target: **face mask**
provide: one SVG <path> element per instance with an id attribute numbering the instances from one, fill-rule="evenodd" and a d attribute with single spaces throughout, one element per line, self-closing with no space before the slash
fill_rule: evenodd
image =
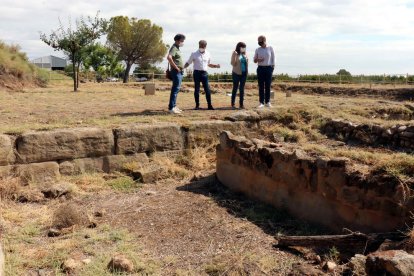
<path id="1" fill-rule="evenodd" d="M 179 44 L 179 47 L 183 47 L 184 45 L 183 41 L 182 43 L 181 41 Z"/>
<path id="2" fill-rule="evenodd" d="M 247 52 L 246 51 L 246 48 L 240 48 L 240 52 L 243 53 Z"/>
<path id="3" fill-rule="evenodd" d="M 262 41 L 258 42 L 259 47 L 260 46 L 263 46 L 265 44 L 263 43 L 265 42 Z"/>
<path id="4" fill-rule="evenodd" d="M 203 48 L 199 48 L 200 53 L 204 53 L 205 51 L 205 49 Z"/>

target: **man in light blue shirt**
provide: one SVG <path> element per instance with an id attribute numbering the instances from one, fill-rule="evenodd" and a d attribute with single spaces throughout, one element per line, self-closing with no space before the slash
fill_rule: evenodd
<path id="1" fill-rule="evenodd" d="M 267 45 L 265 36 L 258 36 L 258 43 L 260 47 L 256 49 L 254 57 L 254 62 L 258 64 L 257 73 L 259 89 L 259 98 L 260 104 L 258 108 L 268 107 L 272 107 L 270 100 L 272 77 L 275 65 L 275 56 L 274 51 L 272 47 Z"/>
<path id="2" fill-rule="evenodd" d="M 213 68 L 220 68 L 220 64 L 213 64 L 209 62 L 211 58 L 210 54 L 206 49 L 207 43 L 205 40 L 199 41 L 199 49 L 191 54 L 190 58 L 186 63 L 184 67 L 185 69 L 193 63 L 193 76 L 195 88 L 194 92 L 194 96 L 196 105 L 195 109 L 197 110 L 200 109 L 199 97 L 200 87 L 200 81 L 202 84 L 204 89 L 209 110 L 214 110 L 211 100 L 211 94 L 208 81 L 208 75 L 207 71 L 208 67 Z"/>

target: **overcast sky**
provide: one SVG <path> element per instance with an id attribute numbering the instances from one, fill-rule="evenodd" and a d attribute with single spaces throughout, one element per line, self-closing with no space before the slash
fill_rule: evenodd
<path id="1" fill-rule="evenodd" d="M 39 30 L 48 33 L 58 26 L 58 17 L 66 24 L 70 16 L 73 20 L 82 15 L 94 16 L 99 9 L 102 17 L 109 18 L 118 15 L 149 19 L 164 28 L 164 41 L 169 44 L 173 43 L 173 36 L 177 33 L 184 33 L 187 37 L 183 51 L 185 58 L 198 48 L 197 40 L 204 39 L 208 41 L 208 48 L 212 56 L 212 62 L 221 64 L 224 71 L 230 71 L 229 58 L 238 40 L 247 43 L 248 55 L 252 56 L 257 45 L 257 36 L 263 34 L 267 36 L 269 44 L 275 48 L 277 60 L 277 72 L 293 74 L 320 73 L 336 73 L 340 68 L 344 68 L 355 74 L 399 74 L 414 73 L 414 1 L 396 0 L 320 0 L 310 1 L 288 0 L 244 0 L 234 1 L 212 0 L 176 0 L 172 1 L 158 0 L 122 0 L 85 1 L 73 0 L 69 1 L 55 0 L 0 0 L 0 39 L 8 43 L 18 43 L 30 58 L 51 54 L 62 56 L 39 40 Z M 218 69 L 210 69 L 211 73 Z"/>

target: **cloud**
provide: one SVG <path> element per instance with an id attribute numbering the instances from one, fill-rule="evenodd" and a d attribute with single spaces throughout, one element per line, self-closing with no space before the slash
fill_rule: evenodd
<path id="1" fill-rule="evenodd" d="M 0 0 L 0 39 L 10 43 L 19 43 L 31 58 L 54 53 L 53 50 L 39 40 L 39 30 L 48 33 L 58 26 L 58 17 L 66 24 L 70 16 L 73 20 L 82 15 L 94 16 L 99 9 L 103 17 L 109 18 L 116 15 L 124 15 L 140 18 L 148 18 L 164 28 L 164 42 L 171 44 L 173 36 L 179 32 L 186 34 L 187 38 L 183 52 L 186 57 L 197 48 L 197 40 L 206 39 L 214 62 L 221 63 L 224 70 L 230 71 L 229 56 L 238 41 L 246 42 L 251 57 L 257 45 L 256 39 L 259 34 L 265 34 L 277 53 L 277 71 L 293 74 L 304 73 L 334 73 L 340 68 L 345 68 L 356 74 L 385 73 L 407 73 L 414 68 L 414 16 L 414 1 L 397 0 L 393 1 L 383 0 L 372 1 L 364 0 L 314 0 L 310 1 L 288 0 L 252 0 L 227 1 L 212 0 L 144 1 L 130 0 L 122 1 L 108 0 L 96 2 L 75 0 L 66 2 L 54 0 L 35 1 L 31 0 L 23 1 Z"/>

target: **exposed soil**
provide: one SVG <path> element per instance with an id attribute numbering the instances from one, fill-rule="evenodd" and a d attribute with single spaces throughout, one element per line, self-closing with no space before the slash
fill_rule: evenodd
<path id="1" fill-rule="evenodd" d="M 155 186 L 146 186 L 134 195 L 112 195 L 94 198 L 93 202 L 85 203 L 95 208 L 108 210 L 108 215 L 103 218 L 104 222 L 119 227 L 126 228 L 137 236 L 139 242 L 148 253 L 155 259 L 164 263 L 162 270 L 164 275 L 170 275 L 178 269 L 190 269 L 196 274 L 205 273 L 206 265 L 225 262 L 227 271 L 235 271 L 241 269 L 247 273 L 256 274 L 266 273 L 282 275 L 286 273 L 293 262 L 299 261 L 298 257 L 274 248 L 274 235 L 278 229 L 283 229 L 289 232 L 300 231 L 298 222 L 286 217 L 285 213 L 277 215 L 277 210 L 273 209 L 274 213 L 268 221 L 264 219 L 267 214 L 259 213 L 257 209 L 259 205 L 232 193 L 214 181 L 214 175 L 200 181 L 184 185 L 166 181 Z M 250 263 L 248 255 L 257 258 L 271 258 L 274 267 L 269 271 L 264 271 L 260 264 Z M 166 257 L 175 259 L 174 264 L 165 264 Z M 233 259 L 242 263 L 226 263 Z M 280 220 L 271 220 L 279 216 Z"/>

